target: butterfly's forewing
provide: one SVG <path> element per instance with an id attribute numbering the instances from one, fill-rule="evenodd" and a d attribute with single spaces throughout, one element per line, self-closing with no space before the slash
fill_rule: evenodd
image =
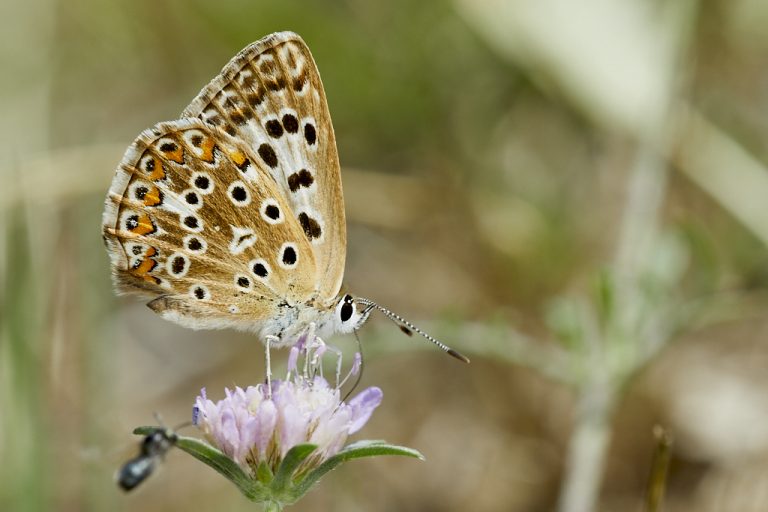
<path id="1" fill-rule="evenodd" d="M 116 172 L 106 202 L 103 227 L 118 290 L 157 297 L 150 305 L 165 317 L 192 327 L 233 327 L 258 331 L 266 319 L 273 318 L 282 303 L 306 300 L 313 293 L 316 265 L 313 252 L 298 221 L 290 215 L 291 207 L 259 158 L 250 147 L 194 117 L 160 124 L 141 134 L 129 148 Z"/>
<path id="2" fill-rule="evenodd" d="M 198 117 L 208 124 L 219 128 L 248 145 L 281 190 L 313 251 L 317 265 L 313 284 L 320 303 L 327 306 L 338 294 L 342 282 L 346 251 L 346 232 L 339 163 L 334 134 L 321 80 L 310 51 L 298 34 L 281 32 L 266 37 L 241 51 L 182 113 L 182 117 Z"/>

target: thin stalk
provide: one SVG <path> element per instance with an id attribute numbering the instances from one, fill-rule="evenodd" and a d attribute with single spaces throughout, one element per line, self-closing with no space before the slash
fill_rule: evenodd
<path id="1" fill-rule="evenodd" d="M 659 210 L 662 203 L 666 186 L 665 164 L 658 156 L 655 145 L 647 143 L 639 150 L 628 184 L 628 197 L 621 228 L 621 236 L 615 261 L 617 298 L 615 317 L 601 339 L 592 344 L 589 351 L 589 370 L 585 377 L 586 381 L 578 387 L 579 401 L 574 430 L 569 441 L 565 475 L 558 510 L 562 512 L 591 512 L 595 510 L 607 451 L 611 438 L 610 422 L 615 399 L 626 375 L 613 366 L 612 355 L 621 350 L 621 343 L 642 343 L 633 338 L 630 329 L 637 290 L 636 284 L 647 256 L 657 235 Z"/>
<path id="2" fill-rule="evenodd" d="M 645 512 L 658 512 L 661 508 L 665 492 L 671 459 L 672 439 L 671 434 L 658 424 L 654 429 L 653 433 L 657 443 L 653 458 L 646 499 L 645 508 Z"/>
<path id="3" fill-rule="evenodd" d="M 607 453 L 611 438 L 610 420 L 615 400 L 615 396 L 609 385 L 602 385 L 585 391 L 581 394 L 577 412 L 576 423 L 569 442 L 563 488 L 558 506 L 559 512 L 590 512 L 594 511 Z"/>

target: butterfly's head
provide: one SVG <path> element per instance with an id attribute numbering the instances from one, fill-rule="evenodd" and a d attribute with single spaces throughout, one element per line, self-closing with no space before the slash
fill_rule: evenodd
<path id="1" fill-rule="evenodd" d="M 367 320 L 372 310 L 371 308 L 359 303 L 349 294 L 345 294 L 340 296 L 335 306 L 333 318 L 336 332 L 349 333 L 361 327 Z"/>

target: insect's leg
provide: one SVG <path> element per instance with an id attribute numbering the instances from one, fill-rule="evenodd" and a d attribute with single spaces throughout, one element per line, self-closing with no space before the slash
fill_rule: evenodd
<path id="1" fill-rule="evenodd" d="M 305 378 L 309 375 L 310 351 L 315 345 L 316 334 L 316 325 L 314 322 L 310 322 L 307 329 L 304 348 L 305 352 L 305 357 L 304 374 Z"/>
<path id="2" fill-rule="evenodd" d="M 265 346 L 265 367 L 266 371 L 267 391 L 267 397 L 271 399 L 272 394 L 271 379 L 271 367 L 270 348 L 270 344 L 273 342 L 279 341 L 279 337 L 272 335 L 267 335 L 264 342 Z"/>

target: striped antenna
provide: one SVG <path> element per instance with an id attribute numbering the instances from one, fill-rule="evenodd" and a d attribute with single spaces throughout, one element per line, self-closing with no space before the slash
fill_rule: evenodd
<path id="1" fill-rule="evenodd" d="M 422 336 L 442 350 L 453 357 L 465 363 L 471 362 L 467 357 L 426 333 L 405 319 L 393 312 L 368 299 L 362 298 L 355 298 L 355 301 L 366 306 L 362 314 L 367 316 L 372 309 L 376 309 L 383 313 L 399 327 L 402 332 L 411 337 L 414 332 Z"/>

